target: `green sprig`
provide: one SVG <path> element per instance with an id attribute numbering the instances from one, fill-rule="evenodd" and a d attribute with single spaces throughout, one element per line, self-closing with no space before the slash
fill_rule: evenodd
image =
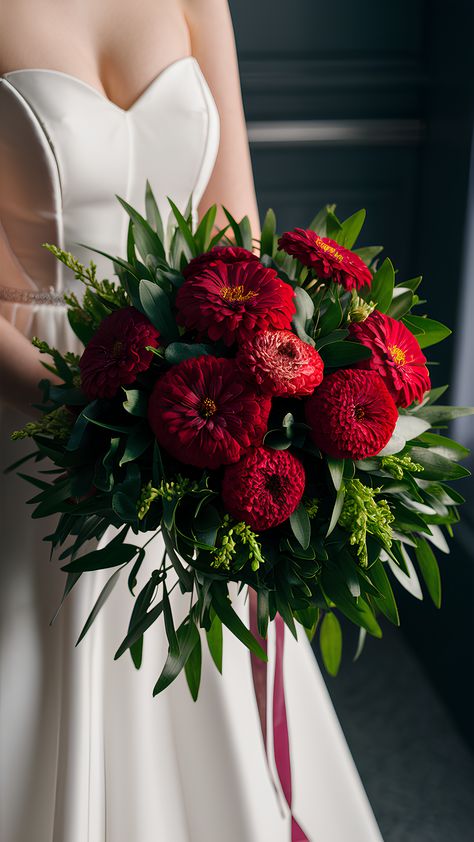
<path id="1" fill-rule="evenodd" d="M 29 422 L 21 429 L 12 432 L 11 437 L 13 441 L 33 437 L 37 435 L 46 435 L 58 441 L 66 441 L 69 437 L 74 421 L 74 417 L 66 406 L 61 406 L 42 416 L 42 418 L 35 422 Z"/>
<path id="2" fill-rule="evenodd" d="M 419 472 L 423 471 L 423 466 L 414 462 L 409 454 L 402 455 L 404 456 L 390 455 L 382 458 L 381 467 L 393 476 L 396 479 L 401 480 L 403 477 L 405 472 Z"/>
<path id="3" fill-rule="evenodd" d="M 365 568 L 368 564 L 368 558 L 366 542 L 367 533 L 373 535 L 379 539 L 388 550 L 391 546 L 392 538 L 391 524 L 395 519 L 386 500 L 382 499 L 376 502 L 374 497 L 381 492 L 381 488 L 370 488 L 357 479 L 346 480 L 344 502 L 338 524 L 351 533 L 349 541 L 351 545 L 355 546 L 360 565 Z"/>
<path id="4" fill-rule="evenodd" d="M 221 529 L 224 533 L 221 540 L 221 545 L 213 549 L 214 558 L 211 563 L 213 567 L 229 570 L 237 550 L 237 540 L 247 547 L 249 552 L 249 559 L 253 571 L 258 570 L 259 566 L 264 563 L 261 546 L 256 535 L 245 522 L 239 522 L 233 525 L 229 515 L 225 515 Z"/>

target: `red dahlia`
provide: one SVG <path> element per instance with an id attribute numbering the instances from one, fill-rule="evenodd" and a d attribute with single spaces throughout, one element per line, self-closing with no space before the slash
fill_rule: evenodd
<path id="1" fill-rule="evenodd" d="M 112 398 L 121 386 L 130 384 L 136 379 L 136 375 L 149 367 L 153 356 L 152 352 L 146 350 L 146 346 L 157 346 L 159 333 L 147 318 L 133 307 L 126 307 L 112 313 L 103 320 L 98 329 L 87 345 L 80 360 L 81 386 L 88 398 Z"/>
<path id="2" fill-rule="evenodd" d="M 254 530 L 261 531 L 274 527 L 283 522 L 290 516 L 300 503 L 305 488 L 305 474 L 303 466 L 300 461 L 287 451 L 272 450 L 265 447 L 252 448 L 239 462 L 226 468 L 222 485 L 222 495 L 225 506 L 233 517 L 248 524 Z"/>
<path id="3" fill-rule="evenodd" d="M 337 458 L 363 459 L 378 454 L 390 439 L 398 418 L 397 408 L 382 379 L 376 372 L 350 369 L 342 369 L 326 377 L 306 403 L 306 419 L 311 428 L 314 442 L 324 453 Z"/>
<path id="4" fill-rule="evenodd" d="M 314 231 L 297 228 L 292 231 L 284 233 L 279 240 L 279 248 L 289 254 L 297 257 L 302 264 L 314 270 L 317 276 L 323 279 L 330 279 L 343 286 L 345 290 L 359 289 L 365 286 L 370 286 L 372 281 L 372 275 L 365 263 L 353 252 L 340 245 L 335 241 L 327 237 L 321 237 Z"/>
<path id="5" fill-rule="evenodd" d="M 382 377 L 387 388 L 398 406 L 407 407 L 415 401 L 422 401 L 425 392 L 431 388 L 430 378 L 426 363 L 426 358 L 422 352 L 417 340 L 403 323 L 375 310 L 365 321 L 350 326 L 351 336 L 372 350 L 372 355 L 369 359 L 359 362 L 356 367 L 373 369 Z"/>
<path id="6" fill-rule="evenodd" d="M 209 251 L 202 254 L 197 257 L 192 259 L 182 272 L 185 277 L 199 273 L 202 269 L 214 264 L 218 261 L 229 263 L 259 261 L 257 256 L 247 249 L 235 246 L 216 246 Z"/>
<path id="7" fill-rule="evenodd" d="M 256 395 L 240 376 L 233 360 L 202 356 L 184 361 L 174 366 L 156 382 L 149 401 L 148 420 L 159 444 L 179 461 L 198 467 L 215 469 L 222 465 L 237 461 L 244 450 L 255 444 L 260 443 L 266 430 L 271 404 L 270 400 Z"/>
<path id="8" fill-rule="evenodd" d="M 258 333 L 250 340 L 244 342 L 237 353 L 236 362 L 245 378 L 259 386 L 262 392 L 275 396 L 301 396 L 311 394 L 321 381 L 323 376 L 323 362 L 318 352 L 310 345 L 300 339 L 290 331 L 282 330 L 266 330 Z"/>
<path id="9" fill-rule="evenodd" d="M 288 328 L 295 312 L 294 295 L 292 287 L 280 279 L 273 269 L 264 267 L 257 259 L 252 261 L 228 263 L 217 261 L 204 268 L 198 273 L 191 275 L 180 288 L 177 295 L 178 322 L 187 328 L 206 333 L 213 342 L 222 339 L 227 345 L 250 338 L 258 331 L 270 327 L 279 329 Z"/>

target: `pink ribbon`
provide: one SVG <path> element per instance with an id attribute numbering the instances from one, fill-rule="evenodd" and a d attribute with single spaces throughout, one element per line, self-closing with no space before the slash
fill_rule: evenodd
<path id="1" fill-rule="evenodd" d="M 284 686 L 283 665 L 284 643 L 284 621 L 278 613 L 275 618 L 276 640 L 275 665 L 273 696 L 273 739 L 275 763 L 282 790 L 291 813 L 291 842 L 311 842 L 308 838 L 294 817 L 292 810 L 292 782 L 289 737 Z M 267 664 L 251 652 L 251 663 L 254 687 L 265 749 L 269 764 L 267 738 Z M 249 610 L 250 630 L 266 653 L 268 643 L 259 635 L 257 619 L 257 595 L 255 591 L 249 588 Z"/>

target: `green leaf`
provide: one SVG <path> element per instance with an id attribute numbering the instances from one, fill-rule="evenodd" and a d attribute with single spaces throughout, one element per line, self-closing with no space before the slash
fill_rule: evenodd
<path id="1" fill-rule="evenodd" d="M 83 572 L 109 568 L 126 564 L 132 560 L 137 552 L 137 547 L 130 544 L 123 544 L 114 547 L 110 544 L 104 548 L 95 550 L 80 557 L 75 559 L 60 569 L 69 572 Z"/>
<path id="2" fill-rule="evenodd" d="M 416 415 L 426 420 L 434 427 L 445 424 L 450 421 L 456 418 L 467 416 L 474 414 L 474 407 L 445 406 L 439 405 L 432 406 L 425 406 L 416 411 Z"/>
<path id="3" fill-rule="evenodd" d="M 244 216 L 240 223 L 240 227 L 243 245 L 243 247 L 252 252 L 253 247 L 253 243 L 252 234 L 250 223 L 248 216 Z"/>
<path id="4" fill-rule="evenodd" d="M 341 222 L 336 215 L 333 210 L 328 210 L 326 220 L 326 224 L 327 236 L 333 239 L 340 244 L 343 234 L 343 227 Z"/>
<path id="5" fill-rule="evenodd" d="M 168 656 L 161 674 L 155 685 L 152 696 L 156 696 L 172 683 L 180 673 L 196 645 L 199 638 L 199 633 L 193 621 L 188 618 L 186 618 L 177 631 L 177 636 L 179 648 L 176 653 L 169 651 Z"/>
<path id="6" fill-rule="evenodd" d="M 153 441 L 153 437 L 147 424 L 144 422 L 133 428 L 127 439 L 123 454 L 118 464 L 122 466 L 128 462 L 138 459 L 147 449 Z"/>
<path id="7" fill-rule="evenodd" d="M 414 278 L 406 281 L 402 283 L 397 285 L 398 288 L 406 288 L 410 289 L 413 293 L 417 290 L 422 281 L 422 276 L 418 276 Z"/>
<path id="8" fill-rule="evenodd" d="M 377 304 L 377 309 L 383 313 L 387 312 L 392 301 L 395 275 L 394 268 L 389 258 L 386 258 L 380 267 L 374 275 L 369 295 L 371 301 Z"/>
<path id="9" fill-rule="evenodd" d="M 163 608 L 165 627 L 170 651 L 172 654 L 177 655 L 179 651 L 179 646 L 174 624 L 170 602 L 165 582 L 163 582 Z"/>
<path id="10" fill-rule="evenodd" d="M 219 672 L 222 673 L 223 645 L 223 636 L 222 623 L 219 617 L 215 614 L 210 627 L 206 632 L 208 647 L 212 658 Z"/>
<path id="11" fill-rule="evenodd" d="M 294 299 L 296 311 L 292 321 L 293 326 L 299 338 L 311 345 L 314 346 L 314 341 L 306 332 L 307 323 L 311 320 L 314 314 L 314 302 L 306 291 L 301 287 L 296 287 L 294 293 L 295 297 Z"/>
<path id="12" fill-rule="evenodd" d="M 146 184 L 145 201 L 145 206 L 147 221 L 156 233 L 162 243 L 164 243 L 165 237 L 164 232 L 164 228 L 160 212 L 157 204 L 149 181 L 147 180 Z"/>
<path id="13" fill-rule="evenodd" d="M 327 456 L 327 462 L 329 470 L 334 487 L 336 491 L 339 491 L 342 483 L 344 472 L 345 460 Z"/>
<path id="14" fill-rule="evenodd" d="M 144 392 L 136 389 L 128 389 L 122 387 L 126 395 L 126 399 L 123 403 L 123 407 L 129 414 L 140 417 L 147 417 L 147 397 Z"/>
<path id="15" fill-rule="evenodd" d="M 212 354 L 212 346 L 198 343 L 189 344 L 182 342 L 172 342 L 167 347 L 165 351 L 165 358 L 168 363 L 175 364 L 187 359 L 196 358 L 206 355 Z"/>
<path id="16" fill-rule="evenodd" d="M 199 631 L 194 648 L 192 649 L 188 659 L 185 664 L 185 673 L 188 685 L 193 701 L 197 701 L 200 686 L 202 662 L 202 649 Z"/>
<path id="17" fill-rule="evenodd" d="M 338 296 L 336 295 L 333 300 L 328 295 L 323 303 L 328 303 L 324 312 L 320 311 L 320 322 L 319 320 L 320 329 L 319 340 L 335 332 L 341 323 L 343 314 L 341 304 Z"/>
<path id="18" fill-rule="evenodd" d="M 115 654 L 114 659 L 116 660 L 141 639 L 146 631 L 160 616 L 163 610 L 163 603 L 161 600 L 157 605 L 147 612 L 141 615 L 137 621 L 130 627 L 126 636 Z"/>
<path id="19" fill-rule="evenodd" d="M 137 670 L 141 667 L 143 651 L 143 636 L 130 646 L 130 654 L 134 665 Z"/>
<path id="20" fill-rule="evenodd" d="M 273 258 L 275 253 L 276 243 L 275 244 L 276 222 L 276 218 L 273 210 L 269 209 L 266 214 L 262 228 L 260 244 L 260 255 L 261 257 L 266 254 Z"/>
<path id="21" fill-rule="evenodd" d="M 193 574 L 184 567 L 176 551 L 170 534 L 164 523 L 162 525 L 162 532 L 167 554 L 171 561 L 180 581 L 180 586 L 184 591 L 190 592 L 193 586 Z"/>
<path id="22" fill-rule="evenodd" d="M 370 266 L 378 255 L 383 251 L 383 246 L 371 246 L 369 247 L 364 247 L 353 250 L 354 254 L 358 255 L 363 262 L 368 266 Z"/>
<path id="23" fill-rule="evenodd" d="M 241 230 L 239 225 L 235 219 L 225 207 L 222 208 L 228 220 L 234 234 L 235 242 L 236 246 L 244 247 L 244 245 Z"/>
<path id="24" fill-rule="evenodd" d="M 343 506 L 345 497 L 345 486 L 341 483 L 340 487 L 337 493 L 328 529 L 326 536 L 327 538 L 332 532 L 336 526 L 342 511 Z"/>
<path id="25" fill-rule="evenodd" d="M 158 284 L 142 278 L 139 288 L 139 294 L 141 305 L 145 314 L 150 320 L 154 326 L 165 340 L 173 340 L 178 338 L 179 332 L 174 318 L 171 311 L 169 297 Z"/>
<path id="26" fill-rule="evenodd" d="M 401 559 L 397 563 L 389 556 L 388 563 L 392 573 L 402 586 L 406 590 L 417 599 L 423 600 L 423 595 L 417 574 L 412 561 L 404 545 L 400 543 L 399 552 Z M 396 545 L 396 541 L 392 546 L 392 555 Z M 400 561 L 402 560 L 405 571 L 401 566 Z"/>
<path id="27" fill-rule="evenodd" d="M 421 447 L 413 447 L 410 451 L 411 458 L 423 467 L 423 471 L 415 475 L 424 480 L 454 480 L 471 475 L 467 469 L 434 451 L 430 449 Z"/>
<path id="28" fill-rule="evenodd" d="M 356 662 L 359 658 L 364 648 L 367 635 L 365 628 L 360 628 L 359 631 L 358 642 L 357 646 L 356 651 L 353 658 L 353 662 Z"/>
<path id="29" fill-rule="evenodd" d="M 132 221 L 134 237 L 136 245 L 141 257 L 145 261 L 148 254 L 155 255 L 163 260 L 167 259 L 166 258 L 162 242 L 157 233 L 153 230 L 148 221 L 121 197 L 117 196 L 118 200 L 129 216 Z"/>
<path id="30" fill-rule="evenodd" d="M 76 642 L 76 646 L 78 645 L 92 625 L 97 616 L 117 583 L 122 568 L 118 568 L 110 577 L 102 589 L 94 605 L 94 606 L 87 619 Z"/>
<path id="31" fill-rule="evenodd" d="M 290 514 L 289 520 L 292 531 L 302 548 L 306 550 L 309 546 L 311 535 L 311 525 L 309 517 L 305 508 L 301 503 L 291 515 Z"/>
<path id="32" fill-rule="evenodd" d="M 410 289 L 395 288 L 392 302 L 387 311 L 387 315 L 395 319 L 400 320 L 411 308 L 413 304 L 413 293 Z"/>
<path id="33" fill-rule="evenodd" d="M 197 256 L 199 252 L 192 232 L 185 218 L 181 213 L 175 203 L 168 197 L 168 201 L 175 217 L 180 231 L 189 250 L 192 256 Z"/>
<path id="34" fill-rule="evenodd" d="M 441 581 L 439 568 L 433 552 L 426 540 L 420 538 L 417 539 L 416 554 L 417 561 L 431 598 L 436 607 L 440 609 L 441 601 Z"/>
<path id="35" fill-rule="evenodd" d="M 470 451 L 459 443 L 447 437 L 431 433 L 424 433 L 417 439 L 429 447 L 432 452 L 454 461 L 459 461 L 465 458 L 469 455 Z"/>
<path id="36" fill-rule="evenodd" d="M 403 321 L 406 326 L 416 337 L 421 348 L 425 348 L 440 342 L 453 332 L 448 327 L 437 321 L 424 317 L 416 316 L 411 314 L 408 316 L 404 317 Z"/>
<path id="37" fill-rule="evenodd" d="M 356 599 L 352 597 L 344 581 L 337 572 L 333 565 L 325 565 L 322 569 L 322 578 L 321 582 L 324 593 L 331 601 L 335 603 L 338 609 L 355 624 L 363 627 L 372 635 L 379 638 L 382 637 L 382 632 L 378 623 L 370 607 L 362 597 Z"/>
<path id="38" fill-rule="evenodd" d="M 308 229 L 313 230 L 321 236 L 326 236 L 327 232 L 326 224 L 328 212 L 335 212 L 336 204 L 328 204 L 320 210 L 308 225 Z"/>
<path id="39" fill-rule="evenodd" d="M 227 594 L 227 586 L 215 581 L 211 587 L 211 589 L 213 599 L 212 603 L 215 611 L 221 620 L 240 641 L 252 652 L 264 661 L 268 660 L 266 654 L 249 630 L 241 620 L 232 607 Z"/>
<path id="40" fill-rule="evenodd" d="M 382 561 L 378 560 L 368 569 L 368 574 L 372 582 L 381 594 L 381 597 L 373 597 L 374 602 L 379 609 L 387 618 L 391 622 L 396 626 L 400 625 L 399 615 L 395 599 L 391 585 L 383 565 Z"/>
<path id="41" fill-rule="evenodd" d="M 340 244 L 351 250 L 355 243 L 365 222 L 366 214 L 365 209 L 361 209 L 345 220 L 342 224 L 342 238 L 339 239 Z"/>
<path id="42" fill-rule="evenodd" d="M 325 614 L 321 624 L 319 641 L 321 653 L 325 667 L 329 674 L 335 677 L 339 670 L 342 654 L 342 631 L 339 621 L 334 613 L 330 612 Z"/>
<path id="43" fill-rule="evenodd" d="M 370 358 L 372 354 L 370 349 L 361 343 L 346 341 L 340 341 L 324 345 L 319 352 L 326 367 L 340 367 L 349 365 L 360 360 Z"/>
<path id="44" fill-rule="evenodd" d="M 208 249 L 216 217 L 217 209 L 217 205 L 212 205 L 204 215 L 200 223 L 199 224 L 194 236 L 198 252 L 204 252 Z"/>

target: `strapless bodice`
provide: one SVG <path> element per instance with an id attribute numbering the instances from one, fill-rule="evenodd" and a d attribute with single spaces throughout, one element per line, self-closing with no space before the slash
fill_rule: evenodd
<path id="1" fill-rule="evenodd" d="M 100 275 L 111 276 L 112 264 L 76 244 L 83 243 L 115 255 L 124 254 L 128 219 L 116 198 L 117 194 L 143 212 L 146 180 L 150 183 L 165 220 L 169 215 L 168 195 L 183 210 L 192 194 L 195 209 L 211 174 L 218 148 L 219 124 L 216 107 L 197 61 L 191 56 L 173 62 L 155 78 L 128 110 L 120 108 L 92 86 L 69 74 L 48 69 L 26 69 L 13 71 L 0 78 L 0 220 L 13 255 L 32 289 L 61 291 L 75 287 L 73 276 L 42 247 L 44 242 L 54 243 L 74 253 L 83 263 L 93 259 L 98 265 Z M 0 287 L 10 285 L 0 266 Z"/>

